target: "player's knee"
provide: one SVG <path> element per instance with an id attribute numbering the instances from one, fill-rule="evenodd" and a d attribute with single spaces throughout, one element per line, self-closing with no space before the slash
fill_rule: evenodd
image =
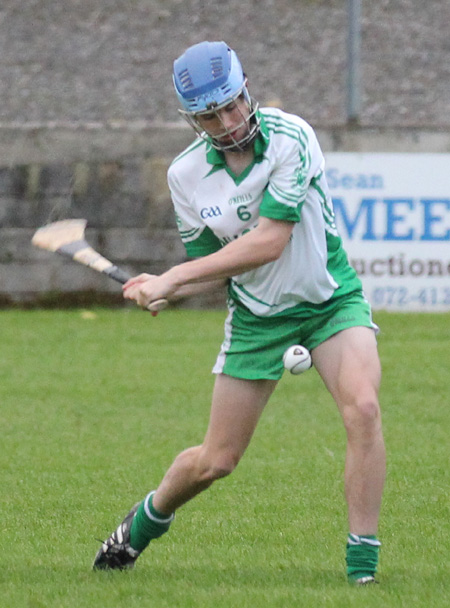
<path id="1" fill-rule="evenodd" d="M 239 457 L 231 452 L 224 451 L 220 453 L 211 455 L 205 454 L 203 459 L 201 476 L 206 481 L 212 482 L 230 475 L 236 467 L 239 461 Z"/>
<path id="2" fill-rule="evenodd" d="M 345 406 L 342 410 L 343 419 L 348 435 L 356 435 L 360 437 L 366 436 L 369 437 L 379 430 L 381 417 L 379 404 L 376 396 L 360 396 L 351 403 Z"/>

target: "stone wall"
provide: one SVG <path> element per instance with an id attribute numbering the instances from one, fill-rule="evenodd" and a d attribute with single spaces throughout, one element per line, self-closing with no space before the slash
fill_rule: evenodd
<path id="1" fill-rule="evenodd" d="M 74 138 L 74 145 L 70 146 L 70 137 L 66 132 L 70 153 L 66 155 L 53 146 L 49 155 L 38 153 L 36 158 L 26 158 L 10 167 L 3 165 L 0 170 L 0 302 L 5 305 L 31 303 L 51 304 L 60 302 L 112 302 L 120 298 L 120 287 L 105 277 L 54 254 L 35 249 L 30 242 L 36 228 L 52 221 L 69 218 L 86 218 L 88 222 L 86 234 L 88 242 L 105 256 L 132 273 L 144 271 L 160 273 L 185 256 L 176 228 L 166 181 L 166 172 L 171 156 L 163 156 L 164 145 L 147 154 L 121 151 L 123 133 L 115 133 L 112 139 L 105 133 L 101 135 L 102 149 L 90 138 L 91 132 L 85 130 L 80 143 L 78 134 Z M 16 138 L 31 136 L 34 140 L 37 133 L 21 133 L 16 134 Z M 76 155 L 77 140 L 83 151 Z"/>
<path id="2" fill-rule="evenodd" d="M 29 123 L 54 121 L 99 122 L 140 120 L 165 122 L 177 120 L 177 103 L 172 91 L 171 74 L 173 60 L 188 46 L 202 40 L 224 40 L 237 50 L 249 78 L 252 93 L 263 104 L 276 99 L 288 110 L 301 115 L 314 125 L 333 126 L 346 123 L 347 35 L 347 0 L 57 0 L 3 0 L 0 4 L 0 80 L 1 86 L 0 123 Z M 361 0 L 362 10 L 361 20 L 362 30 L 361 57 L 362 93 L 361 123 L 366 126 L 450 126 L 450 46 L 448 42 L 449 0 Z"/>

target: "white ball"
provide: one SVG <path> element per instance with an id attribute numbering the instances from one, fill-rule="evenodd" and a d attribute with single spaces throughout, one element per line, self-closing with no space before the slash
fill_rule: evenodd
<path id="1" fill-rule="evenodd" d="M 309 350 L 300 345 L 293 345 L 286 350 L 283 356 L 283 363 L 286 370 L 295 375 L 301 374 L 312 366 L 312 362 Z"/>

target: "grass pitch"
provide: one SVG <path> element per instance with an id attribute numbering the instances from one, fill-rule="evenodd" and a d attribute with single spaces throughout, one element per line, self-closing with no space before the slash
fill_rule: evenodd
<path id="1" fill-rule="evenodd" d="M 447 607 L 450 603 L 448 564 L 450 555 L 449 460 L 450 413 L 448 391 L 450 343 L 450 314 L 402 315 L 379 313 L 374 318 L 382 328 L 379 343 L 384 372 L 381 394 L 388 456 L 388 473 L 380 530 L 383 544 L 379 572 L 380 586 L 351 589 L 345 579 L 344 550 L 347 528 L 343 490 L 344 432 L 334 404 L 313 369 L 298 378 L 285 375 L 267 408 L 249 450 L 235 473 L 180 510 L 169 534 L 150 545 L 132 572 L 92 572 L 91 563 L 100 543 L 121 520 L 132 504 L 154 488 L 178 451 L 200 442 L 206 427 L 213 379 L 210 373 L 222 335 L 224 312 L 167 311 L 155 319 L 135 309 L 96 311 L 1 311 L 2 354 L 0 359 L 1 487 L 0 606 L 7 608 L 88 608 L 96 606 L 138 608 L 333 607 Z"/>

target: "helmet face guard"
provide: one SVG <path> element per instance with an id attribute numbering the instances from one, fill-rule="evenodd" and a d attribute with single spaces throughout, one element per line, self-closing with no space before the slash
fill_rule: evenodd
<path id="1" fill-rule="evenodd" d="M 253 141 L 259 132 L 260 122 L 256 114 L 259 105 L 249 97 L 245 86 L 241 93 L 235 98 L 229 100 L 221 106 L 215 107 L 204 112 L 193 114 L 180 109 L 179 112 L 193 128 L 198 136 L 206 140 L 210 145 L 216 149 L 226 151 L 242 151 L 247 149 Z M 226 127 L 221 118 L 220 110 L 237 99 L 242 96 L 244 98 L 248 112 L 245 114 L 239 110 L 242 119 L 240 123 L 235 125 L 232 132 Z M 203 115 L 209 115 L 214 114 L 218 122 L 222 124 L 223 130 L 219 133 L 213 136 L 207 132 L 198 120 Z M 233 133 L 241 129 L 242 126 L 246 126 L 246 132 L 238 140 Z"/>
<path id="2" fill-rule="evenodd" d="M 255 138 L 259 131 L 259 121 L 256 114 L 258 106 L 250 97 L 247 90 L 247 81 L 236 53 L 223 42 L 202 42 L 191 47 L 178 59 L 174 63 L 173 79 L 176 92 L 181 105 L 180 113 L 194 129 L 200 137 L 205 138 L 214 148 L 222 150 L 245 150 Z M 237 140 L 225 126 L 223 132 L 216 134 L 212 137 L 201 127 L 197 117 L 207 114 L 213 114 L 221 121 L 219 110 L 242 97 L 246 103 L 248 110 L 248 115 L 242 114 L 242 122 L 238 125 L 238 129 L 246 124 L 248 128 L 246 134 Z"/>

